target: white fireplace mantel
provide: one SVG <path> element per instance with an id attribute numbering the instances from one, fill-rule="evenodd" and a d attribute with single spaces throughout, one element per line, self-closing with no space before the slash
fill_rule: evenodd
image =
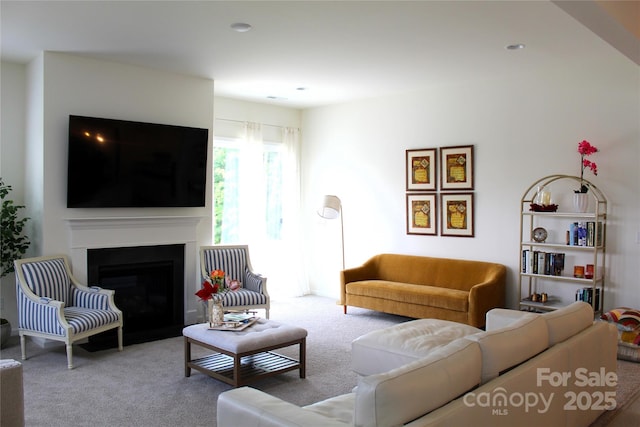
<path id="1" fill-rule="evenodd" d="M 68 218 L 64 220 L 72 231 L 89 230 L 93 231 L 97 230 L 130 229 L 166 227 L 186 227 L 194 229 L 202 219 L 202 217 L 190 216 L 145 216 L 143 217 L 96 217 Z"/>
<path id="2" fill-rule="evenodd" d="M 69 218 L 65 219 L 69 229 L 69 239 L 70 257 L 74 274 L 81 282 L 86 283 L 87 279 L 87 249 L 122 247 L 179 244 L 185 244 L 185 324 L 195 323 L 198 309 L 194 295 L 198 288 L 199 274 L 197 238 L 197 226 L 204 217 L 194 216 L 146 216 L 144 217 L 97 217 Z"/>

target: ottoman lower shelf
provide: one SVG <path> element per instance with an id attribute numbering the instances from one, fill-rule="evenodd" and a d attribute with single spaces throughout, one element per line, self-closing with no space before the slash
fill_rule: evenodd
<path id="1" fill-rule="evenodd" d="M 246 356 L 240 358 L 239 374 L 239 380 L 237 385 L 234 381 L 234 357 L 219 353 L 193 360 L 189 363 L 190 367 L 232 385 L 239 386 L 266 377 L 289 371 L 295 370 L 300 368 L 300 364 L 297 360 L 272 352 L 264 352 Z"/>

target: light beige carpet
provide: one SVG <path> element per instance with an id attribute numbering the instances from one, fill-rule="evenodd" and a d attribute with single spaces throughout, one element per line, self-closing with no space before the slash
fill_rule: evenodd
<path id="1" fill-rule="evenodd" d="M 618 382 L 618 387 L 616 393 L 616 410 L 603 413 L 590 427 L 606 427 L 620 412 L 625 410 L 634 400 L 640 397 L 640 364 L 628 361 L 618 360 L 617 366 Z M 640 420 L 637 420 L 636 426 L 640 426 Z"/>
<path id="2" fill-rule="evenodd" d="M 25 399 L 25 418 L 27 427 L 51 426 L 70 427 L 80 426 L 95 427 L 110 426 L 129 427 L 200 426 L 215 427 L 216 405 L 217 395 L 231 387 L 194 370 L 190 378 L 184 377 L 184 346 L 182 336 L 163 340 L 128 346 L 121 353 L 113 349 L 90 353 L 74 345 L 74 370 L 68 371 L 66 365 L 65 348 L 43 349 L 32 343 L 27 346 L 29 359 L 23 362 Z M 298 405 L 304 405 L 351 391 L 358 381 L 351 369 L 351 341 L 364 333 L 409 320 L 405 318 L 351 307 L 346 317 L 332 299 L 315 296 L 272 301 L 271 319 L 300 325 L 308 330 L 307 351 L 307 379 L 300 379 L 297 370 L 257 382 L 251 386 Z M 618 370 L 620 384 L 617 399 L 619 408 L 626 405 L 640 385 L 640 364 L 619 361 Z M 21 360 L 18 337 L 12 337 L 8 347 L 1 350 L 0 358 Z M 615 415 L 614 411 L 604 414 L 593 427 L 602 427 Z M 282 352 L 297 358 L 297 348 L 292 347 Z M 194 346 L 194 355 L 205 350 Z"/>
<path id="3" fill-rule="evenodd" d="M 215 426 L 217 395 L 232 387 L 195 371 L 188 379 L 184 375 L 184 344 L 182 337 L 128 346 L 121 353 L 114 349 L 90 352 L 74 345 L 74 370 L 67 370 L 65 348 L 43 349 L 32 343 L 27 344 L 28 360 L 23 361 L 25 400 L 25 418 L 27 427 L 52 426 L 68 427 L 83 426 L 92 427 L 113 426 L 124 427 Z M 350 364 L 350 344 L 353 339 L 369 331 L 385 327 L 407 320 L 401 317 L 355 308 L 346 317 L 332 299 L 310 296 L 272 302 L 271 319 L 288 323 L 295 323 L 308 330 L 306 379 L 300 379 L 297 371 L 290 372 L 255 383 L 254 387 L 298 405 L 304 405 L 351 391 L 357 381 Z M 12 337 L 8 347 L 2 350 L 1 358 L 21 360 L 18 337 Z M 281 352 L 297 358 L 297 348 L 292 347 Z M 194 356 L 207 351 L 194 346 Z"/>

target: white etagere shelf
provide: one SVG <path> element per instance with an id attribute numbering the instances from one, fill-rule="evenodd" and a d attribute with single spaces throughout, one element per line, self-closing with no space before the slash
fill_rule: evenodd
<path id="1" fill-rule="evenodd" d="M 535 181 L 524 193 L 520 205 L 520 261 L 519 280 L 520 310 L 549 311 L 565 306 L 577 298 L 578 291 L 589 297 L 584 298 L 593 305 L 595 313 L 601 313 L 604 302 L 604 296 L 606 271 L 605 266 L 607 207 L 607 198 L 597 187 L 587 180 L 568 175 L 551 175 Z M 568 231 L 572 222 L 589 227 L 589 245 L 569 244 L 567 239 L 573 238 Z M 572 196 L 573 190 L 579 188 L 582 183 L 588 187 L 587 195 L 589 201 L 586 212 L 573 212 Z M 557 211 L 534 211 L 531 206 L 540 199 L 539 195 L 542 191 L 550 193 L 555 199 L 550 205 L 557 207 Z M 574 265 L 593 265 L 593 276 L 589 278 L 574 277 Z M 533 294 L 543 294 L 549 299 L 544 302 L 532 301 Z M 549 238 L 534 240 L 534 230 L 540 231 Z M 534 256 L 536 260 L 544 261 L 546 267 L 541 267 L 530 259 Z M 553 265 L 549 266 L 549 259 L 553 260 Z M 542 273 L 538 269 L 547 267 Z"/>

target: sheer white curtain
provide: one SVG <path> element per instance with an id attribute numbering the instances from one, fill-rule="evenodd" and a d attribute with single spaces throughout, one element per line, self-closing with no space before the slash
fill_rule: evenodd
<path id="1" fill-rule="evenodd" d="M 289 265 L 288 272 L 289 276 L 287 281 L 291 284 L 286 295 L 298 296 L 310 293 L 304 263 L 301 235 L 301 167 L 300 131 L 296 128 L 285 127 L 283 131 L 283 142 L 284 146 L 283 161 L 283 225 L 282 234 L 284 258 Z"/>
<path id="2" fill-rule="evenodd" d="M 238 221 L 239 241 L 244 242 L 251 242 L 261 246 L 266 238 L 266 221 L 265 216 L 266 204 L 264 188 L 266 179 L 263 164 L 263 155 L 264 151 L 261 124 L 246 122 L 244 132 L 244 142 L 241 146 L 239 169 L 239 190 L 237 194 L 239 201 L 239 216 Z"/>
<path id="3" fill-rule="evenodd" d="M 265 208 L 263 158 L 262 126 L 257 123 L 244 122 L 242 133 L 236 138 L 225 139 L 225 145 L 218 139 L 214 145 L 225 147 L 225 160 L 223 176 L 224 186 L 223 194 L 222 209 L 218 214 L 222 215 L 220 243 L 232 244 L 253 242 L 255 244 L 261 244 L 261 236 L 264 236 L 265 223 L 264 216 L 260 214 Z"/>
<path id="4" fill-rule="evenodd" d="M 300 131 L 295 128 L 282 128 L 282 140 L 278 144 L 277 150 L 281 155 L 281 180 L 270 180 L 266 168 L 265 153 L 269 150 L 263 139 L 262 126 L 257 123 L 245 122 L 243 136 L 237 145 L 237 150 L 227 151 L 227 157 L 224 178 L 224 204 L 220 244 L 245 243 L 249 245 L 252 263 L 255 270 L 268 277 L 268 289 L 271 297 L 286 296 L 298 296 L 308 293 L 308 283 L 301 254 L 300 229 Z M 282 225 L 279 239 L 267 234 L 267 191 L 281 194 L 282 211 L 280 220 Z M 283 188 L 268 188 L 277 184 Z"/>

